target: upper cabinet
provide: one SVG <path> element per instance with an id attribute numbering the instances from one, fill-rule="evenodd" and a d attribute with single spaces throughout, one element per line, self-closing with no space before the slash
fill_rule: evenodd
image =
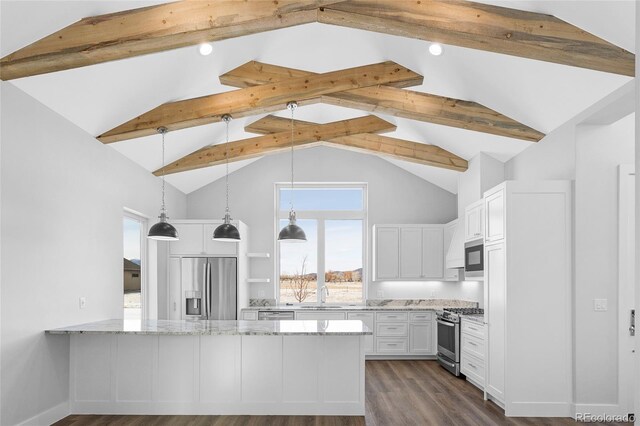
<path id="1" fill-rule="evenodd" d="M 443 279 L 444 271 L 444 225 L 379 225 L 374 227 L 374 241 L 373 245 L 374 255 L 374 280 L 412 280 Z"/>
<path id="2" fill-rule="evenodd" d="M 399 277 L 399 247 L 400 231 L 398 227 L 391 227 L 381 226 L 379 227 L 374 227 L 374 280 L 393 279 Z"/>
<path id="3" fill-rule="evenodd" d="M 468 206 L 465 210 L 465 242 L 471 241 L 483 238 L 484 234 L 484 200 L 481 200 Z"/>
<path id="4" fill-rule="evenodd" d="M 214 229 L 221 223 L 174 222 L 171 223 L 177 229 L 179 237 L 179 241 L 173 241 L 169 243 L 170 255 L 201 255 L 224 256 L 237 256 L 238 244 L 236 243 L 213 241 L 212 237 Z"/>
<path id="5" fill-rule="evenodd" d="M 460 259 L 459 263 L 455 261 L 451 246 L 459 221 L 457 219 L 444 226 L 443 231 L 444 262 L 444 281 L 459 281 L 459 275 L 460 267 L 464 267 L 464 257 L 463 252 L 464 248 L 462 242 L 460 242 L 458 251 Z M 457 250 L 454 246 L 453 251 Z"/>
<path id="6" fill-rule="evenodd" d="M 486 219 L 485 244 L 489 244 L 501 241 L 505 238 L 505 218 L 504 189 L 500 187 L 488 192 L 485 198 Z"/>

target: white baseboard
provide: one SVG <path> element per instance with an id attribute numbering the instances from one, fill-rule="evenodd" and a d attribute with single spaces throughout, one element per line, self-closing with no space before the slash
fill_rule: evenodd
<path id="1" fill-rule="evenodd" d="M 575 404 L 574 412 L 572 417 L 575 419 L 579 413 L 587 413 L 592 415 L 601 416 L 623 416 L 629 414 L 626 409 L 618 404 Z"/>
<path id="2" fill-rule="evenodd" d="M 70 415 L 70 411 L 69 402 L 67 401 L 51 408 L 32 417 L 18 424 L 20 426 L 43 426 L 50 425 Z"/>

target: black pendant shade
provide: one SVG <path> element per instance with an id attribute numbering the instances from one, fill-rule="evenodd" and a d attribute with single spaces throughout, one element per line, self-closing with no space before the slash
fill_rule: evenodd
<path id="1" fill-rule="evenodd" d="M 287 226 L 283 227 L 279 234 L 278 240 L 285 242 L 303 242 L 307 241 L 306 235 L 302 228 L 296 225 L 296 219 L 295 212 L 291 211 L 289 218 L 289 223 Z"/>
<path id="2" fill-rule="evenodd" d="M 228 213 L 224 217 L 225 222 L 217 227 L 214 231 L 213 235 L 213 239 L 217 241 L 232 242 L 237 242 L 241 240 L 240 234 L 238 230 L 234 225 L 230 223 L 231 219 Z"/>
<path id="3" fill-rule="evenodd" d="M 171 241 L 175 241 L 179 239 L 177 229 L 173 226 L 167 222 L 166 214 L 163 212 L 160 216 L 160 221 L 151 227 L 148 233 L 148 238 L 156 240 Z"/>

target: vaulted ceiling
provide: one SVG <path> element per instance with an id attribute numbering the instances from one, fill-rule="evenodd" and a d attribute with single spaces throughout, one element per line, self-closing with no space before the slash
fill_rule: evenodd
<path id="1" fill-rule="evenodd" d="M 98 49 L 88 49 L 89 55 L 62 55 L 46 61 L 36 42 L 30 51 L 37 60 L 8 67 L 7 56 L 84 18 L 164 3 L 160 2 L 78 2 L 40 1 L 1 2 L 1 77 L 18 87 L 101 140 L 153 173 L 161 167 L 160 137 L 153 132 L 158 123 L 168 127 L 166 157 L 172 172 L 166 180 L 187 194 L 223 176 L 224 168 L 220 166 L 221 144 L 225 139 L 225 126 L 219 119 L 225 110 L 212 108 L 201 116 L 190 99 L 217 94 L 231 108 L 230 139 L 242 155 L 233 156 L 232 171 L 251 163 L 269 150 L 276 153 L 286 139 L 289 124 L 276 117 L 290 117 L 282 99 L 295 92 L 302 104 L 295 113 L 300 133 L 295 142 L 301 146 L 318 142 L 371 153 L 455 193 L 457 176 L 466 161 L 481 151 L 505 162 L 590 105 L 626 83 L 632 73 L 635 26 L 635 1 L 484 1 L 478 6 L 484 15 L 483 3 L 552 15 L 603 40 L 601 44 L 570 43 L 557 47 L 558 39 L 548 37 L 523 48 L 479 38 L 458 41 L 446 31 L 418 34 L 410 19 L 396 27 L 384 26 L 388 2 L 360 1 L 347 2 L 319 1 L 328 7 L 321 20 L 314 6 L 301 11 L 294 19 L 309 23 L 280 29 L 282 21 L 266 23 L 279 29 L 215 41 L 211 56 L 200 56 L 194 39 L 175 41 L 188 46 L 162 50 L 156 42 L 144 55 L 127 57 L 132 48 L 102 55 L 108 59 L 123 58 L 94 64 Z M 393 62 L 393 69 L 405 69 L 414 76 L 397 83 L 380 64 Z M 307 76 L 317 95 L 303 97 L 299 76 Z M 446 42 L 442 56 L 428 54 L 429 40 Z M 365 78 L 335 72 L 367 65 Z M 557 30 L 554 18 L 543 19 L 540 31 Z M 68 40 L 63 31 L 49 40 L 54 47 Z M 100 36 L 93 30 L 100 20 L 89 20 L 87 38 Z M 484 108 L 471 122 L 451 116 L 454 111 L 465 117 Z M 529 33 L 515 35 L 525 41 L 536 38 L 537 27 Z M 177 120 L 178 115 L 186 104 L 192 116 Z M 276 76 L 266 76 L 265 64 L 275 65 Z M 387 78 L 378 88 L 366 79 Z M 264 93 L 258 103 L 246 100 L 257 93 Z M 367 10 L 351 10 L 371 3 L 377 7 Z M 247 146 L 268 148 L 247 153 Z M 471 5 L 465 2 L 449 2 L 446 6 Z M 357 96 L 345 89 L 361 87 Z M 150 131 L 138 131 L 146 120 Z M 127 125 L 136 132 L 121 132 Z M 415 4 L 401 1 L 409 10 Z M 276 89 L 259 87 L 267 82 Z"/>

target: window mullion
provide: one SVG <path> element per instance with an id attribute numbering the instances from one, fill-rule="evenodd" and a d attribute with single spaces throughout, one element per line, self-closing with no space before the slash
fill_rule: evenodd
<path id="1" fill-rule="evenodd" d="M 321 300 L 321 289 L 325 284 L 325 219 L 318 219 L 317 226 L 317 294 L 317 302 L 319 303 Z"/>

